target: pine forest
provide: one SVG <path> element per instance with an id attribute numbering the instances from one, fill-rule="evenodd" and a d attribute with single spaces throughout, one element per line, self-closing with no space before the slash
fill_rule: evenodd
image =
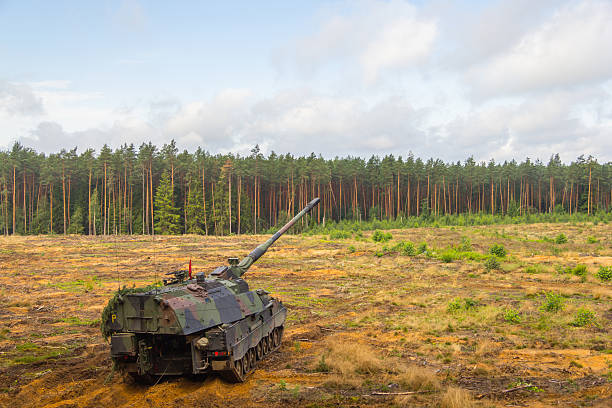
<path id="1" fill-rule="evenodd" d="M 580 156 L 569 164 L 562 162 L 559 155 L 552 155 L 548 163 L 526 159 L 521 162 L 476 162 L 472 157 L 462 162 L 447 163 L 441 160 L 415 158 L 410 152 L 405 156 L 324 158 L 315 154 L 299 157 L 271 153 L 265 157 L 256 145 L 248 156 L 211 154 L 199 148 L 194 152 L 179 152 L 174 141 L 159 148 L 150 143 L 139 146 L 126 145 L 114 150 L 105 145 L 99 152 L 89 149 L 79 154 L 75 149 L 47 155 L 15 143 L 9 151 L 0 151 L 0 229 L 3 234 L 196 234 L 219 235 L 263 232 L 285 222 L 315 196 L 322 200 L 308 222 L 313 226 L 344 222 L 357 223 L 376 220 L 401 221 L 489 215 L 502 218 L 552 214 L 582 214 L 587 216 L 610 213 L 612 207 L 612 163 L 598 163 L 597 158 Z"/>

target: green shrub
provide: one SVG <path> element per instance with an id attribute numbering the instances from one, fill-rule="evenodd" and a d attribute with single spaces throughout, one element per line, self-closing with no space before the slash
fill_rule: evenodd
<path id="1" fill-rule="evenodd" d="M 596 275 L 601 281 L 610 281 L 612 278 L 612 266 L 600 266 L 600 267 Z"/>
<path id="2" fill-rule="evenodd" d="M 563 244 L 568 242 L 568 240 L 565 234 L 561 233 L 560 234 L 556 236 L 555 241 L 556 244 Z"/>
<path id="3" fill-rule="evenodd" d="M 420 254 L 427 252 L 428 249 L 427 244 L 426 242 L 421 242 L 418 247 L 417 249 L 417 253 Z"/>
<path id="4" fill-rule="evenodd" d="M 462 236 L 461 242 L 459 246 L 459 249 L 462 251 L 470 251 L 474 248 L 472 248 L 472 244 L 470 238 L 464 236 L 463 238 Z"/>
<path id="5" fill-rule="evenodd" d="M 557 272 L 561 274 L 571 274 L 577 276 L 579 276 L 583 282 L 586 281 L 587 276 L 588 272 L 587 266 L 582 264 L 580 264 L 573 267 L 567 267 L 557 266 Z"/>
<path id="6" fill-rule="evenodd" d="M 579 264 L 574 267 L 571 271 L 575 276 L 579 276 L 583 282 L 586 281 L 588 271 L 586 265 Z"/>
<path id="7" fill-rule="evenodd" d="M 457 259 L 457 255 L 455 251 L 451 250 L 447 250 L 440 254 L 439 259 L 441 260 L 445 263 L 449 263 L 456 259 Z"/>
<path id="8" fill-rule="evenodd" d="M 375 242 L 386 242 L 392 239 L 392 237 L 391 233 L 387 232 L 383 232 L 379 230 L 376 230 L 373 234 L 371 239 Z"/>
<path id="9" fill-rule="evenodd" d="M 580 308 L 577 312 L 575 318 L 570 324 L 576 327 L 582 327 L 590 325 L 595 322 L 595 313 L 585 308 Z"/>
<path id="10" fill-rule="evenodd" d="M 447 311 L 449 312 L 453 312 L 461 309 L 462 307 L 461 299 L 457 298 L 450 302 L 449 303 L 447 307 Z"/>
<path id="11" fill-rule="evenodd" d="M 507 252 L 503 245 L 499 244 L 493 244 L 495 245 L 491 246 L 489 250 L 490 254 L 494 255 L 498 257 L 502 258 L 506 256 Z"/>
<path id="12" fill-rule="evenodd" d="M 352 234 L 348 231 L 338 230 L 334 230 L 330 232 L 329 237 L 330 240 L 335 239 L 347 239 L 352 237 Z"/>
<path id="13" fill-rule="evenodd" d="M 470 298 L 465 298 L 464 301 L 464 306 L 466 310 L 475 309 L 478 305 L 478 301 Z"/>
<path id="14" fill-rule="evenodd" d="M 590 237 L 587 237 L 587 243 L 590 244 L 594 244 L 599 242 L 599 240 L 592 236 L 588 236 Z"/>
<path id="15" fill-rule="evenodd" d="M 496 270 L 500 270 L 501 266 L 497 256 L 493 255 L 492 255 L 484 262 L 484 266 L 487 271 Z"/>
<path id="16" fill-rule="evenodd" d="M 545 295 L 545 301 L 541 307 L 542 311 L 552 312 L 554 313 L 558 311 L 563 309 L 564 305 L 563 306 L 564 300 L 562 295 L 551 292 L 547 292 Z"/>
<path id="17" fill-rule="evenodd" d="M 503 317 L 504 321 L 512 323 L 520 323 L 522 318 L 519 312 L 511 308 L 509 308 L 504 311 Z"/>
<path id="18" fill-rule="evenodd" d="M 411 242 L 403 241 L 398 242 L 393 248 L 393 250 L 403 255 L 408 256 L 414 256 L 417 254 L 416 249 L 413 243 Z"/>
<path id="19" fill-rule="evenodd" d="M 543 272 L 543 268 L 539 265 L 529 265 L 525 270 L 526 273 L 533 274 L 541 273 Z"/>
<path id="20" fill-rule="evenodd" d="M 461 298 L 456 298 L 450 302 L 447 307 L 447 311 L 451 313 L 462 309 L 467 311 L 468 310 L 476 309 L 479 305 L 478 301 L 471 298 L 467 298 L 459 299 Z"/>
<path id="21" fill-rule="evenodd" d="M 348 248 L 349 253 L 354 253 L 356 250 L 356 248 L 352 245 L 351 244 Z"/>
<path id="22" fill-rule="evenodd" d="M 321 355 L 321 357 L 316 367 L 315 366 L 315 371 L 319 372 L 326 373 L 330 371 L 330 367 L 325 360 L 325 355 Z"/>

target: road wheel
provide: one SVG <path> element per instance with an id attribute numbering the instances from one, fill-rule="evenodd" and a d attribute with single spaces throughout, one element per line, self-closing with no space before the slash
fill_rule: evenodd
<path id="1" fill-rule="evenodd" d="M 252 371 L 255 369 L 256 361 L 256 353 L 255 348 L 251 348 L 248 352 L 247 354 L 249 361 L 250 371 Z"/>
<path id="2" fill-rule="evenodd" d="M 245 354 L 241 360 L 242 364 L 242 374 L 243 378 L 245 378 L 250 370 L 250 359 L 248 358 L 248 354 Z"/>
<path id="3" fill-rule="evenodd" d="M 275 349 L 279 347 L 280 346 L 281 338 L 281 332 L 280 328 L 275 328 L 273 332 L 273 339 L 274 347 Z"/>

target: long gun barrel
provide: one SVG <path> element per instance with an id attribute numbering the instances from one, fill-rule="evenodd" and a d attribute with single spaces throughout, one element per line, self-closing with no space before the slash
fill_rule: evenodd
<path id="1" fill-rule="evenodd" d="M 301 218 L 312 210 L 320 202 L 320 198 L 316 198 L 309 202 L 305 208 L 264 243 L 259 245 L 244 258 L 241 261 L 236 267 L 240 270 L 240 276 L 246 272 L 254 262 L 258 260 L 277 239 L 282 235 Z"/>

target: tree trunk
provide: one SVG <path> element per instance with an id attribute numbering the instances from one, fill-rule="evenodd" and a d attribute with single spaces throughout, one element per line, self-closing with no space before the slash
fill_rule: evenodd
<path id="1" fill-rule="evenodd" d="M 104 162 L 104 186 L 103 190 L 104 198 L 103 202 L 104 206 L 103 213 L 103 235 L 107 235 L 107 216 L 108 218 L 107 209 L 107 175 L 106 162 Z"/>
<path id="2" fill-rule="evenodd" d="M 26 191 L 26 181 L 25 170 L 24 168 L 23 175 L 23 204 L 24 224 L 24 235 L 27 234 L 27 220 Z"/>
<path id="3" fill-rule="evenodd" d="M 205 170 L 203 166 L 202 171 L 202 188 L 203 208 L 204 216 L 205 230 L 205 234 L 208 235 L 208 228 L 207 219 L 206 208 L 205 187 Z"/>
<path id="4" fill-rule="evenodd" d="M 66 203 L 65 182 L 65 172 L 64 165 L 62 165 L 62 190 L 63 210 L 63 232 L 65 236 L 66 234 Z"/>
<path id="5" fill-rule="evenodd" d="M 50 233 L 53 234 L 53 218 L 52 214 L 53 208 L 53 185 L 54 184 L 50 183 Z"/>
<path id="6" fill-rule="evenodd" d="M 591 203 L 591 167 L 589 167 L 589 172 L 588 187 L 588 191 L 587 210 L 587 215 L 590 215 Z"/>
<path id="7" fill-rule="evenodd" d="M 151 209 L 151 234 L 155 236 L 154 227 L 154 223 L 153 194 L 153 184 L 152 179 L 153 181 L 152 168 L 152 161 L 151 159 L 149 164 L 150 182 L 150 188 L 151 206 L 150 211 Z"/>
<path id="8" fill-rule="evenodd" d="M 16 206 L 16 168 L 14 165 L 13 172 L 13 185 L 12 204 L 13 202 L 12 209 L 12 225 L 13 235 L 15 235 L 16 229 L 15 221 L 16 215 L 15 216 Z"/>
<path id="9" fill-rule="evenodd" d="M 91 174 L 92 172 L 90 167 L 89 171 L 88 186 L 88 235 L 92 235 L 91 205 Z"/>

